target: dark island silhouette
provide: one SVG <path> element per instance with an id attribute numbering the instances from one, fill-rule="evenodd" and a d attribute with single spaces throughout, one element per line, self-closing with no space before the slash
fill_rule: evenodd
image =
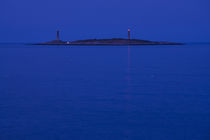
<path id="1" fill-rule="evenodd" d="M 183 43 L 170 42 L 158 41 L 152 41 L 136 39 L 131 39 L 130 36 L 130 29 L 128 29 L 128 37 L 127 39 L 121 38 L 103 39 L 89 39 L 85 40 L 69 41 L 63 41 L 59 39 L 59 31 L 57 31 L 57 40 L 49 41 L 49 42 L 33 44 L 36 45 L 183 45 Z"/>

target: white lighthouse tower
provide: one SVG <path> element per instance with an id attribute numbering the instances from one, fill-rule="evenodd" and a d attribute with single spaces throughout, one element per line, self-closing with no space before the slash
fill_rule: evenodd
<path id="1" fill-rule="evenodd" d="M 128 29 L 128 40 L 130 40 L 130 29 Z"/>

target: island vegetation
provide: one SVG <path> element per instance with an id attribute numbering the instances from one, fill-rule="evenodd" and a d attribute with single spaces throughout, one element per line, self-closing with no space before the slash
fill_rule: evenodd
<path id="1" fill-rule="evenodd" d="M 165 42 L 161 41 L 163 42 L 152 41 L 136 39 L 129 39 L 117 38 L 113 38 L 111 39 L 93 39 L 81 40 L 73 41 L 69 42 L 71 41 L 66 41 L 56 40 L 48 42 L 43 43 L 39 43 L 35 45 L 182 45 L 182 43 L 169 42 Z"/>
<path id="2" fill-rule="evenodd" d="M 57 30 L 57 40 L 55 40 L 43 43 L 38 43 L 34 45 L 182 45 L 182 43 L 171 42 L 159 41 L 153 41 L 137 39 L 131 39 L 130 36 L 130 29 L 128 29 L 128 37 L 127 39 L 121 38 L 103 39 L 89 39 L 85 40 L 69 41 L 63 41 L 59 39 L 59 30 Z"/>

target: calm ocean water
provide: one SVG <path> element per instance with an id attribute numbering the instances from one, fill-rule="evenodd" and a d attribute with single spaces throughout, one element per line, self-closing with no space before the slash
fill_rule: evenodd
<path id="1" fill-rule="evenodd" d="M 0 140 L 111 140 L 210 140 L 210 45 L 204 44 L 177 46 L 90 46 L 33 46 L 18 44 L 0 44 Z"/>

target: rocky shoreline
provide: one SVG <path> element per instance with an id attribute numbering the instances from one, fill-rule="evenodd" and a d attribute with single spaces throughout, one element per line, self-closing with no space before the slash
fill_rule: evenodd
<path id="1" fill-rule="evenodd" d="M 162 42 L 150 41 L 146 40 L 132 39 L 115 38 L 111 39 L 90 39 L 86 40 L 70 41 L 72 42 L 68 41 L 56 40 L 48 42 L 42 43 L 38 43 L 33 45 L 183 45 L 183 43 L 170 42 L 166 42 L 160 41 Z"/>

